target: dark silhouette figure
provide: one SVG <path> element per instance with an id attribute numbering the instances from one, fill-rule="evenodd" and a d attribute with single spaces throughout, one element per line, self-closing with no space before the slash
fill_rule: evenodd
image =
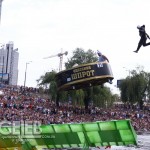
<path id="1" fill-rule="evenodd" d="M 143 47 L 150 45 L 150 41 L 149 43 L 146 43 L 147 38 L 149 38 L 150 39 L 149 35 L 146 33 L 145 29 L 145 25 L 141 25 L 143 26 L 137 26 L 137 29 L 139 29 L 139 33 L 140 37 L 141 37 L 139 42 L 138 45 L 137 50 L 133 52 L 139 53 L 138 52 L 141 47 L 141 46 L 145 46 Z"/>
<path id="2" fill-rule="evenodd" d="M 106 61 L 109 62 L 108 58 L 99 51 L 97 49 L 97 53 L 99 57 L 98 60 L 98 62 L 102 62 Z"/>
<path id="3" fill-rule="evenodd" d="M 99 68 L 103 67 L 103 63 L 101 63 L 107 61 L 109 64 L 109 62 L 108 58 L 99 51 L 97 49 L 97 53 L 99 57 L 97 67 Z M 112 84 L 112 80 L 110 79 L 108 79 L 108 81 L 111 85 Z M 102 86 L 103 88 L 103 85 Z"/>

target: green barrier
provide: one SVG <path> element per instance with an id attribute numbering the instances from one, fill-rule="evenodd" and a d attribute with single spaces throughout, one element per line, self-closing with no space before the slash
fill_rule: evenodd
<path id="1" fill-rule="evenodd" d="M 1 127 L 0 141 L 0 150 L 1 150 L 1 148 L 8 148 L 17 147 L 21 150 L 42 150 L 45 148 L 51 149 L 54 148 L 61 148 L 59 149 L 67 148 L 90 147 L 113 146 L 113 145 L 117 146 L 128 145 L 132 144 L 133 145 L 137 145 L 137 136 L 131 124 L 130 120 L 116 120 L 112 121 L 101 121 L 88 123 L 70 124 L 61 124 L 43 125 L 39 126 L 39 131 L 37 132 L 41 134 L 22 134 L 26 129 L 21 126 L 19 127 L 15 127 L 15 131 L 18 131 L 16 135 L 10 131 L 14 131 L 14 127 Z M 28 127 L 28 129 L 32 130 L 33 129 Z"/>

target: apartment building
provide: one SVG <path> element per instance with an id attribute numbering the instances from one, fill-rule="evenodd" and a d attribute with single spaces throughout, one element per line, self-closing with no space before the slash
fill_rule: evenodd
<path id="1" fill-rule="evenodd" d="M 18 63 L 19 57 L 18 48 L 16 49 L 14 49 L 14 43 L 12 42 L 7 43 L 6 45 L 2 45 L 0 48 L 0 83 L 4 83 L 10 85 L 17 85 L 18 79 Z"/>

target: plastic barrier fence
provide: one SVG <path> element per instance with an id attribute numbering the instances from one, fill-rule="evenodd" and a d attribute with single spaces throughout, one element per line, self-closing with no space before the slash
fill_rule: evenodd
<path id="1" fill-rule="evenodd" d="M 63 148 L 94 147 L 109 146 L 117 145 L 115 146 L 130 145 L 137 145 L 137 136 L 131 124 L 130 120 L 118 120 L 114 121 L 106 121 L 102 122 L 102 121 L 88 123 L 72 124 L 63 124 L 43 125 L 39 126 L 38 130 L 33 127 L 25 126 L 27 127 L 21 126 L 17 126 L 5 127 L 1 127 L 0 132 L 0 150 L 43 150 L 47 148 L 47 149 L 58 148 L 63 149 Z"/>

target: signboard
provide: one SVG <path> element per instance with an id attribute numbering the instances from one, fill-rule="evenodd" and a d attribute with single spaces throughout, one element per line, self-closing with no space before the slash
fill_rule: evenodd
<path id="1" fill-rule="evenodd" d="M 4 81 L 8 81 L 9 75 L 8 73 L 0 73 L 0 79 Z"/>
<path id="2" fill-rule="evenodd" d="M 117 80 L 117 88 L 119 88 L 121 84 L 124 80 L 125 79 L 119 79 L 121 80 Z"/>
<path id="3" fill-rule="evenodd" d="M 96 63 L 91 63 L 83 65 L 78 66 L 68 70 L 63 71 L 57 74 L 57 84 L 60 89 L 68 89 L 72 87 L 70 86 L 76 86 L 74 87 L 78 88 L 85 86 L 88 86 L 88 84 L 96 85 L 99 84 L 103 84 L 103 83 L 108 81 L 108 79 L 113 79 L 113 76 L 111 68 L 109 63 L 104 63 L 94 62 Z"/>

